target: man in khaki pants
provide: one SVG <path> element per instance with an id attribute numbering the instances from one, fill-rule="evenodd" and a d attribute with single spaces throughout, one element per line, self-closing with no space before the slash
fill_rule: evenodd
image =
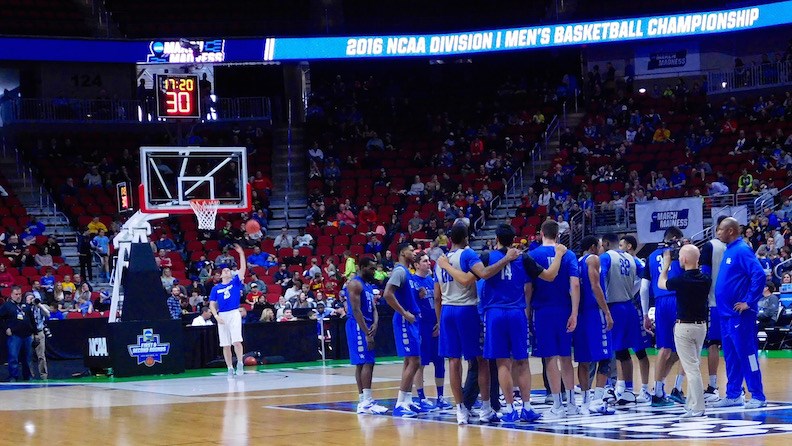
<path id="1" fill-rule="evenodd" d="M 48 380 L 48 370 L 46 356 L 46 334 L 44 330 L 46 320 L 50 318 L 50 312 L 48 306 L 43 304 L 39 298 L 36 298 L 31 291 L 25 294 L 26 303 L 31 306 L 34 315 L 36 330 L 33 341 L 34 349 L 37 360 L 40 379 L 44 380 Z"/>
<path id="2" fill-rule="evenodd" d="M 662 269 L 658 282 L 658 288 L 666 290 L 675 291 L 677 296 L 677 319 L 674 328 L 674 339 L 678 355 L 688 380 L 688 398 L 686 404 L 686 412 L 681 418 L 703 417 L 705 409 L 704 390 L 700 366 L 700 353 L 707 333 L 708 297 L 711 281 L 710 277 L 702 274 L 698 266 L 700 254 L 698 247 L 689 244 L 681 247 L 678 252 L 679 262 L 684 272 L 681 276 L 668 279 L 668 272 L 674 250 L 665 250 Z"/>

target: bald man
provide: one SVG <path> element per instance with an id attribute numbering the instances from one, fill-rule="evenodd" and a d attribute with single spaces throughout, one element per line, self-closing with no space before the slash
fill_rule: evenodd
<path id="1" fill-rule="evenodd" d="M 669 250 L 664 253 L 663 267 L 658 282 L 659 289 L 676 291 L 676 322 L 674 328 L 674 340 L 679 358 L 688 380 L 688 397 L 686 401 L 686 411 L 681 418 L 699 417 L 704 415 L 705 407 L 704 390 L 700 366 L 700 354 L 707 331 L 708 305 L 708 295 L 711 284 L 711 278 L 700 271 L 698 262 L 700 255 L 699 249 L 693 245 L 684 245 L 679 252 L 679 264 L 685 272 L 681 275 L 668 280 L 668 272 L 671 261 Z"/>
<path id="2" fill-rule="evenodd" d="M 757 318 L 758 302 L 762 296 L 765 284 L 765 273 L 751 247 L 743 241 L 739 224 L 734 218 L 729 217 L 723 220 L 717 229 L 717 236 L 726 246 L 715 287 L 716 304 L 721 320 L 722 345 L 727 375 L 727 388 L 726 397 L 715 404 L 716 407 L 743 406 L 747 409 L 757 409 L 767 405 L 764 393 L 758 359 L 757 330 Z M 752 399 L 746 403 L 741 393 L 744 380 Z"/>

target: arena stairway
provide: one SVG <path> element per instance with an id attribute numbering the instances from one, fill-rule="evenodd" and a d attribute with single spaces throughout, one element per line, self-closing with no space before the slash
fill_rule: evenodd
<path id="1" fill-rule="evenodd" d="M 268 232 L 271 237 L 279 235 L 281 227 L 288 227 L 293 235 L 297 235 L 296 229 L 306 227 L 307 203 L 307 174 L 308 168 L 305 141 L 305 130 L 301 127 L 291 127 L 291 133 L 286 125 L 274 128 L 272 163 L 272 176 L 273 188 L 270 200 L 270 216 Z M 290 184 L 288 178 L 292 179 Z"/>

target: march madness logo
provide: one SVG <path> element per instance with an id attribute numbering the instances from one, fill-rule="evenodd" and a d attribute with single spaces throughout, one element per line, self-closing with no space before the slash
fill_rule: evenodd
<path id="1" fill-rule="evenodd" d="M 149 45 L 150 52 L 147 58 L 147 62 L 152 63 L 205 63 L 224 62 L 225 58 L 224 48 L 225 46 L 225 40 L 221 39 L 202 41 L 204 40 L 195 40 L 179 39 L 181 40 L 163 41 L 151 41 Z"/>
<path id="2" fill-rule="evenodd" d="M 143 330 L 143 334 L 137 336 L 137 344 L 128 345 L 129 356 L 137 359 L 137 365 L 144 364 L 148 367 L 152 367 L 157 363 L 162 363 L 162 358 L 169 353 L 170 347 L 170 343 L 160 343 L 160 336 L 154 333 L 153 329 L 148 328 Z"/>
<path id="3" fill-rule="evenodd" d="M 689 226 L 689 209 L 680 209 L 682 210 L 660 211 L 651 213 L 651 223 L 650 230 L 651 232 L 664 231 L 670 227 L 675 226 L 684 231 Z"/>

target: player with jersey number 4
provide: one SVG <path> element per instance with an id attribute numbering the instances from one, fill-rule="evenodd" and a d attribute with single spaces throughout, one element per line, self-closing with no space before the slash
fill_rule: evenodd
<path id="1" fill-rule="evenodd" d="M 233 248 L 239 256 L 239 267 L 236 272 L 228 268 L 223 268 L 221 274 L 221 282 L 213 287 L 210 297 L 210 307 L 213 315 L 218 323 L 218 331 L 220 343 L 228 370 L 228 376 L 244 375 L 244 370 L 242 336 L 242 322 L 239 308 L 244 285 L 242 280 L 245 276 L 246 270 L 246 261 L 243 249 L 238 245 L 234 243 Z M 232 344 L 237 357 L 236 373 L 233 366 Z"/>

